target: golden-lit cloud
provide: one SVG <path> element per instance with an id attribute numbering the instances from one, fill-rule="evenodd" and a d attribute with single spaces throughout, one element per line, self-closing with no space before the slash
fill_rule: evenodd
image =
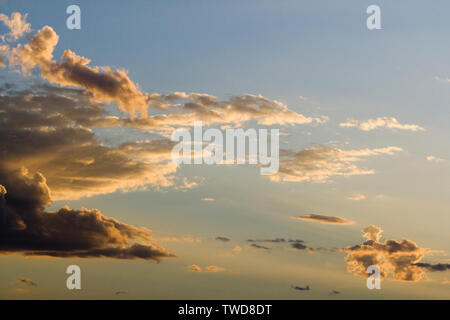
<path id="1" fill-rule="evenodd" d="M 437 157 L 433 155 L 430 155 L 426 157 L 426 160 L 432 162 L 438 163 L 445 162 L 445 159 Z"/>
<path id="2" fill-rule="evenodd" d="M 7 55 L 10 65 L 15 67 L 19 67 L 23 74 L 29 75 L 31 70 L 36 67 L 40 69 L 42 78 L 58 85 L 80 87 L 90 93 L 95 101 L 106 102 L 116 102 L 120 109 L 133 115 L 138 111 L 141 115 L 146 116 L 148 106 L 147 99 L 147 95 L 141 92 L 139 88 L 128 76 L 126 71 L 121 69 L 113 70 L 109 67 L 89 67 L 90 60 L 84 57 L 79 56 L 70 50 L 65 50 L 63 54 L 60 62 L 53 59 L 53 52 L 60 38 L 50 26 L 45 26 L 37 32 L 29 42 L 22 46 L 20 45 L 11 49 Z"/>
<path id="3" fill-rule="evenodd" d="M 396 118 L 392 117 L 379 117 L 375 119 L 370 119 L 366 121 L 360 121 L 353 119 L 348 119 L 347 122 L 341 123 L 340 124 L 341 127 L 357 127 L 361 130 L 366 131 L 370 131 L 379 128 L 384 128 L 404 130 L 413 131 L 426 131 L 423 127 L 413 124 L 401 124 Z"/>
<path id="4" fill-rule="evenodd" d="M 227 271 L 226 269 L 215 265 L 210 265 L 206 266 L 203 268 L 195 264 L 193 264 L 186 267 L 192 272 L 199 272 L 212 273 L 223 272 Z"/>
<path id="5" fill-rule="evenodd" d="M 4 167 L 0 165 L 0 180 L 2 184 L 0 188 L 0 214 L 2 218 L 0 222 L 0 253 L 21 253 L 32 256 L 73 257 L 106 257 L 122 259 L 142 259 L 159 261 L 163 258 L 175 257 L 174 254 L 157 245 L 151 235 L 151 231 L 146 228 L 129 225 L 104 215 L 97 209 L 88 209 L 74 210 L 66 206 L 54 212 L 47 212 L 44 207 L 51 203 L 51 192 L 43 175 L 39 173 L 30 174 L 25 171 L 4 170 Z"/>
<path id="6" fill-rule="evenodd" d="M 25 284 L 31 286 L 37 286 L 37 283 L 28 278 L 21 278 L 17 281 L 20 283 Z"/>
<path id="7" fill-rule="evenodd" d="M 366 196 L 361 194 L 355 194 L 346 198 L 348 199 L 346 200 L 357 201 L 358 201 L 366 199 Z"/>
<path id="8" fill-rule="evenodd" d="M 292 150 L 280 149 L 280 167 L 278 173 L 268 176 L 269 180 L 280 182 L 300 182 L 304 181 L 319 182 L 326 182 L 335 176 L 343 176 L 366 175 L 374 174 L 374 170 L 365 168 L 361 168 L 356 164 L 365 158 L 384 155 L 393 155 L 394 153 L 402 151 L 402 148 L 393 146 L 371 149 L 367 148 L 354 150 L 344 150 L 336 148 L 324 148 L 326 147 L 305 149 L 297 152 Z"/>
<path id="9" fill-rule="evenodd" d="M 334 216 L 330 216 L 319 214 L 309 214 L 309 215 L 294 217 L 295 219 L 307 221 L 315 222 L 323 224 L 345 225 L 350 225 L 356 223 L 353 221 L 351 221 L 341 217 Z"/>
<path id="10" fill-rule="evenodd" d="M 444 271 L 449 270 L 450 265 L 446 264 L 432 264 L 420 262 L 426 254 L 432 250 L 419 247 L 414 241 L 405 239 L 400 241 L 396 240 L 390 240 L 380 241 L 381 237 L 382 229 L 376 226 L 371 225 L 363 229 L 363 237 L 367 239 L 364 243 L 342 249 L 342 251 L 347 253 L 346 260 L 348 267 L 348 271 L 358 276 L 368 277 L 366 271 L 369 266 L 374 265 L 380 267 L 381 277 L 400 281 L 412 281 L 414 282 L 426 279 L 425 271 Z"/>
<path id="11" fill-rule="evenodd" d="M 9 33 L 5 35 L 0 36 L 0 39 L 5 42 L 6 41 L 15 41 L 27 33 L 31 32 L 31 25 L 26 22 L 27 14 L 22 15 L 21 13 L 17 12 L 13 12 L 9 18 L 6 14 L 0 13 L 0 21 L 4 23 L 7 28 L 9 29 Z"/>

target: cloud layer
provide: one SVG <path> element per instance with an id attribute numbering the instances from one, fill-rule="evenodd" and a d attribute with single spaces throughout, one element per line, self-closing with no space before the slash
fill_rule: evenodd
<path id="1" fill-rule="evenodd" d="M 124 259 L 131 259 L 138 258 L 158 261 L 166 257 L 174 257 L 175 255 L 155 244 L 148 229 L 135 227 L 106 216 L 96 209 L 90 210 L 86 209 L 76 210 L 64 207 L 55 212 L 49 212 L 44 209 L 51 201 L 51 192 L 47 185 L 45 177 L 39 173 L 32 175 L 24 171 L 6 171 L 0 166 L 0 217 L 0 253 L 9 253 L 20 252 L 26 255 L 40 255 L 58 257 L 106 257 Z"/>

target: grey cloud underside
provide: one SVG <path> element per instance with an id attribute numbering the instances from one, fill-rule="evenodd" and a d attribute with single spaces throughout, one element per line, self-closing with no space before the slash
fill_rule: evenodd
<path id="1" fill-rule="evenodd" d="M 106 257 L 124 259 L 133 259 L 137 258 L 158 261 L 166 257 L 174 257 L 175 255 L 153 243 L 149 229 L 139 228 L 122 223 L 112 218 L 105 216 L 98 210 L 74 210 L 64 207 L 55 212 L 49 212 L 44 209 L 51 201 L 49 189 L 43 176 L 37 173 L 32 176 L 28 175 L 21 171 L 7 170 L 0 166 L 0 202 L 0 252 L 7 253 L 20 252 L 26 255 L 41 255 L 57 257 Z"/>

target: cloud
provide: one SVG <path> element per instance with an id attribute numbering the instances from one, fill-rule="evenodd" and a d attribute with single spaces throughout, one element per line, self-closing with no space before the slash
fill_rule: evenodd
<path id="1" fill-rule="evenodd" d="M 333 176 L 344 176 L 365 175 L 374 174 L 373 170 L 358 167 L 357 163 L 361 161 L 365 158 L 383 155 L 393 155 L 394 153 L 402 151 L 402 148 L 391 146 L 389 147 L 370 149 L 368 148 L 356 150 L 343 150 L 335 148 L 324 148 L 326 147 L 305 149 L 297 152 L 290 150 L 280 149 L 280 167 L 278 173 L 268 176 L 269 180 L 280 182 L 301 182 L 305 181 L 316 182 L 328 182 Z"/>
<path id="2" fill-rule="evenodd" d="M 37 286 L 37 283 L 28 278 L 21 278 L 17 281 L 20 283 L 21 283 L 31 286 Z"/>
<path id="3" fill-rule="evenodd" d="M 393 117 L 390 118 L 386 117 L 379 117 L 375 119 L 370 119 L 366 121 L 360 121 L 352 119 L 348 119 L 346 123 L 340 123 L 340 127 L 359 127 L 360 130 L 366 131 L 370 131 L 379 128 L 384 128 L 404 130 L 413 131 L 425 131 L 425 129 L 418 125 L 412 124 L 403 124 L 399 123 L 397 119 Z"/>
<path id="4" fill-rule="evenodd" d="M 291 125 L 311 123 L 324 123 L 329 119 L 324 116 L 317 118 L 307 117 L 291 110 L 282 102 L 268 99 L 260 95 L 253 95 L 249 94 L 233 97 L 228 100 L 222 101 L 211 95 L 199 93 L 174 92 L 169 94 L 145 93 L 129 78 L 126 71 L 122 69 L 113 69 L 107 66 L 89 66 L 91 61 L 87 58 L 78 55 L 69 49 L 65 50 L 59 63 L 52 56 L 60 38 L 50 26 L 43 26 L 32 38 L 28 43 L 11 48 L 7 45 L 0 49 L 0 53 L 9 60 L 9 65 L 13 68 L 19 68 L 24 75 L 29 75 L 32 69 L 38 67 L 41 72 L 41 77 L 55 84 L 82 88 L 89 93 L 94 101 L 107 103 L 115 102 L 122 111 L 135 115 L 138 111 L 143 117 L 120 118 L 108 116 L 85 119 L 85 126 L 100 127 L 129 126 L 148 130 L 152 129 L 165 131 L 172 130 L 175 125 L 184 127 L 195 120 L 201 120 L 207 125 L 230 123 L 239 126 L 245 122 L 253 120 L 262 125 Z M 149 107 L 159 111 L 171 111 L 176 113 L 166 114 L 160 113 L 147 117 Z M 21 24 L 25 23 L 26 16 L 23 16 Z"/>
<path id="5" fill-rule="evenodd" d="M 123 191 L 141 189 L 151 186 L 159 189 L 173 186 L 177 183 L 173 175 L 178 167 L 171 159 L 171 151 L 174 143 L 165 139 L 159 139 L 125 142 L 115 146 L 108 146 L 100 142 L 98 136 L 90 129 L 77 124 L 84 118 L 106 113 L 103 105 L 91 103 L 85 93 L 79 90 L 52 87 L 47 85 L 35 85 L 24 90 L 8 89 L 2 88 L 3 92 L 0 96 L 0 103 L 2 107 L 2 116 L 0 120 L 0 135 L 8 138 L 0 146 L 0 153 L 4 155 L 2 162 L 4 166 L 13 169 L 24 167 L 33 172 L 39 171 L 45 176 L 53 194 L 53 199 L 77 199 L 84 196 L 109 193 L 119 190 Z"/>
<path id="6" fill-rule="evenodd" d="M 51 192 L 47 185 L 45 177 L 39 173 L 32 175 L 24 171 L 6 170 L 0 165 L 0 180 L 2 184 L 0 188 L 0 253 L 22 253 L 26 255 L 61 257 L 106 257 L 122 259 L 140 259 L 160 261 L 162 258 L 175 257 L 174 254 L 156 245 L 151 235 L 151 231 L 145 228 L 140 228 L 120 222 L 116 219 L 105 216 L 97 209 L 89 210 L 84 208 L 80 210 L 71 209 L 66 206 L 54 212 L 49 212 L 44 209 L 46 205 L 51 204 Z"/>
<path id="7" fill-rule="evenodd" d="M 337 290 L 331 290 L 330 295 L 339 295 L 341 292 Z"/>
<path id="8" fill-rule="evenodd" d="M 252 242 L 251 247 L 258 249 L 270 250 L 270 248 L 268 247 L 263 246 L 253 243 Z"/>
<path id="9" fill-rule="evenodd" d="M 363 200 L 367 197 L 365 195 L 359 194 L 355 194 L 355 195 L 347 197 L 347 200 L 356 201 Z"/>
<path id="10" fill-rule="evenodd" d="M 201 239 L 196 237 L 186 236 L 182 236 L 184 237 L 164 237 L 160 240 L 166 242 L 179 242 L 196 243 L 200 243 L 201 241 Z"/>
<path id="11" fill-rule="evenodd" d="M 445 162 L 445 159 L 437 157 L 433 155 L 430 155 L 426 157 L 426 161 L 427 159 L 428 161 L 438 163 Z"/>
<path id="12" fill-rule="evenodd" d="M 212 273 L 223 272 L 227 270 L 224 268 L 213 265 L 205 266 L 203 269 L 199 266 L 195 264 L 193 264 L 186 267 L 192 272 L 201 272 Z"/>
<path id="13" fill-rule="evenodd" d="M 202 272 L 202 271 L 201 267 L 195 264 L 193 264 L 186 267 L 189 269 L 191 270 L 189 271 L 196 272 Z"/>
<path id="14" fill-rule="evenodd" d="M 211 198 L 205 197 L 207 198 L 203 198 L 202 201 L 211 202 L 213 202 L 217 200 L 213 198 Z"/>
<path id="15" fill-rule="evenodd" d="M 13 12 L 10 19 L 6 14 L 0 14 L 0 21 L 4 23 L 9 30 L 8 34 L 0 36 L 1 41 L 15 41 L 27 33 L 31 32 L 31 25 L 26 22 L 27 14 L 21 15 L 21 13 Z"/>
<path id="16" fill-rule="evenodd" d="M 219 241 L 226 242 L 230 241 L 230 239 L 226 237 L 219 236 L 215 238 L 215 239 Z"/>
<path id="17" fill-rule="evenodd" d="M 219 256 L 228 257 L 232 257 L 237 255 L 241 253 L 242 252 L 242 248 L 241 247 L 237 245 L 238 246 L 232 247 L 234 248 L 230 251 L 232 252 L 220 253 Z"/>
<path id="18" fill-rule="evenodd" d="M 84 57 L 79 56 L 70 50 L 65 50 L 63 54 L 60 62 L 53 59 L 53 52 L 60 38 L 50 26 L 45 26 L 37 32 L 30 41 L 23 46 L 19 45 L 11 50 L 7 57 L 8 57 L 10 65 L 19 67 L 24 75 L 29 75 L 31 70 L 38 66 L 41 72 L 41 77 L 53 83 L 63 86 L 68 86 L 81 87 L 91 94 L 94 101 L 109 102 L 116 102 L 120 109 L 133 115 L 138 111 L 141 115 L 146 116 L 148 106 L 147 95 L 141 92 L 139 88 L 128 76 L 126 71 L 122 69 L 113 70 L 109 67 L 89 67 L 90 60 Z"/>
<path id="19" fill-rule="evenodd" d="M 292 286 L 292 287 L 294 290 L 303 291 L 309 291 L 312 289 L 308 286 L 310 285 L 306 285 L 305 287 L 296 286 Z"/>
<path id="20" fill-rule="evenodd" d="M 334 216 L 330 216 L 319 214 L 310 214 L 308 215 L 295 217 L 295 219 L 309 221 L 315 222 L 323 224 L 347 225 L 350 225 L 356 223 L 353 221 L 351 221 L 341 217 Z"/>
<path id="21" fill-rule="evenodd" d="M 426 269 L 427 271 L 436 272 L 441 272 L 445 271 L 450 270 L 450 264 L 438 263 L 439 264 L 420 263 L 416 263 L 413 265 Z"/>
<path id="22" fill-rule="evenodd" d="M 273 239 L 250 239 L 246 241 L 251 242 L 262 242 L 279 243 L 283 243 L 287 241 L 286 239 L 282 238 L 277 238 Z"/>
<path id="23" fill-rule="evenodd" d="M 347 247 L 341 250 L 347 253 L 346 260 L 348 267 L 348 271 L 358 276 L 364 277 L 368 277 L 366 270 L 371 264 L 380 267 L 381 277 L 399 281 L 409 281 L 416 282 L 426 278 L 425 271 L 444 271 L 449 269 L 449 265 L 439 263 L 434 265 L 420 262 L 425 255 L 432 251 L 429 249 L 421 248 L 413 241 L 405 239 L 400 241 L 394 240 L 390 240 L 380 241 L 381 237 L 382 229 L 376 226 L 371 225 L 363 229 L 363 237 L 367 239 L 364 243 L 350 247 Z"/>
<path id="24" fill-rule="evenodd" d="M 214 273 L 219 272 L 223 272 L 227 270 L 224 268 L 213 265 L 209 265 L 211 266 L 207 266 L 204 268 L 204 272 L 210 272 Z"/>
<path id="25" fill-rule="evenodd" d="M 117 291 L 116 290 L 115 295 L 121 295 L 128 294 L 128 292 L 126 291 Z"/>

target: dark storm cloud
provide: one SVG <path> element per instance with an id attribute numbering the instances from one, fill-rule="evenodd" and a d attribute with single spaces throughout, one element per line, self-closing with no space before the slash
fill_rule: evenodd
<path id="1" fill-rule="evenodd" d="M 151 236 L 151 231 L 145 228 L 140 228 L 120 222 L 115 219 L 103 215 L 99 210 L 93 209 L 74 210 L 64 207 L 55 212 L 48 212 L 43 208 L 51 202 L 51 192 L 46 183 L 45 177 L 39 173 L 31 175 L 23 171 L 6 170 L 0 165 L 0 253 L 7 253 L 20 252 L 26 255 L 39 255 L 59 257 L 106 257 L 122 259 L 133 259 L 137 258 L 157 261 L 165 257 L 174 257 L 175 255 L 155 244 Z"/>

